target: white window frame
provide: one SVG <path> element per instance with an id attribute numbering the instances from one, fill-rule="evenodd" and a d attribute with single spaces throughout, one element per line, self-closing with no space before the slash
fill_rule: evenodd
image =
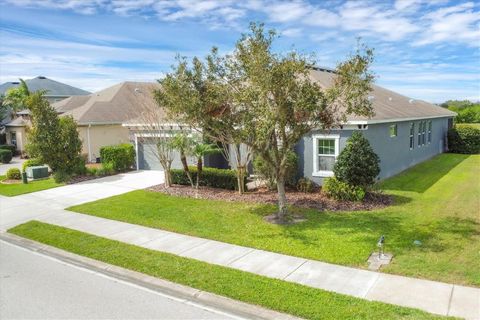
<path id="1" fill-rule="evenodd" d="M 430 144 L 432 140 L 432 129 L 433 125 L 432 120 L 429 120 L 427 123 L 428 128 L 427 129 L 427 143 Z"/>
<path id="2" fill-rule="evenodd" d="M 312 135 L 313 143 L 313 171 L 312 176 L 317 177 L 330 177 L 334 176 L 333 171 L 318 170 L 318 158 L 321 154 L 318 154 L 318 139 L 325 139 L 334 140 L 335 150 L 335 155 L 324 155 L 327 156 L 332 156 L 337 160 L 339 153 L 339 145 L 340 135 L 333 135 L 317 134 Z"/>

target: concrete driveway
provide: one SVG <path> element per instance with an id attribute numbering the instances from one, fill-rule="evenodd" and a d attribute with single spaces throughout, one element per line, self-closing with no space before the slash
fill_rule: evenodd
<path id="1" fill-rule="evenodd" d="M 41 191 L 12 197 L 8 197 L 0 196 L 0 231 L 47 214 L 54 214 L 66 208 L 71 206 L 117 195 L 163 183 L 164 179 L 164 175 L 163 171 L 135 171 L 107 177 Z"/>
<path id="2" fill-rule="evenodd" d="M 10 163 L 6 164 L 0 164 L 0 175 L 5 175 L 8 169 L 13 168 L 19 168 L 21 171 L 22 165 L 26 160 L 27 159 L 22 159 L 19 157 L 14 157 Z"/>

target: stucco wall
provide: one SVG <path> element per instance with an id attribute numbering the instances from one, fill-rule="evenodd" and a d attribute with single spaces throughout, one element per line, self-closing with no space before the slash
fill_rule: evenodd
<path id="1" fill-rule="evenodd" d="M 445 140 L 448 127 L 448 118 L 440 118 L 436 119 L 432 119 L 432 140 L 430 144 L 427 143 L 423 146 L 418 146 L 417 134 L 420 121 L 415 121 L 414 149 L 410 151 L 409 142 L 410 125 L 411 121 L 397 122 L 397 137 L 390 137 L 389 129 L 391 125 L 396 123 L 372 124 L 369 125 L 367 130 L 361 131 L 370 142 L 374 150 L 379 156 L 381 161 L 380 165 L 381 169 L 379 179 L 384 179 L 394 175 L 412 166 L 428 159 L 444 151 Z M 339 142 L 340 152 L 344 148 L 347 140 L 353 132 L 352 130 L 333 130 L 329 132 L 314 131 L 305 136 L 296 146 L 296 151 L 299 156 L 299 175 L 307 177 L 311 179 L 321 185 L 324 178 L 313 176 L 313 142 L 312 135 L 317 134 L 336 134 L 340 136 Z"/>
<path id="2" fill-rule="evenodd" d="M 94 161 L 98 157 L 100 157 L 100 149 L 102 146 L 113 145 L 121 143 L 129 143 L 129 133 L 128 129 L 119 125 L 93 125 L 88 128 L 88 126 L 78 126 L 79 135 L 82 141 L 82 154 L 89 155 L 88 136 L 88 130 L 90 137 L 90 161 Z"/>

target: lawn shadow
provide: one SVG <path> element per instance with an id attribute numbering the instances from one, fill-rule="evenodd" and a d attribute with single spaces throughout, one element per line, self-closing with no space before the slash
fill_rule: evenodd
<path id="1" fill-rule="evenodd" d="M 416 165 L 398 174 L 379 183 L 378 187 L 383 190 L 410 191 L 412 192 L 423 193 L 462 162 L 467 159 L 471 155 L 457 154 L 441 154 L 431 159 Z"/>

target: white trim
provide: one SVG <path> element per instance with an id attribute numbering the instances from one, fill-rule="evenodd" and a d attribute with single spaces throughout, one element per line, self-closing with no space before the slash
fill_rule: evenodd
<path id="1" fill-rule="evenodd" d="M 88 125 L 87 128 L 87 138 L 88 154 L 89 162 L 92 162 L 92 155 L 91 148 L 90 133 L 90 129 L 91 125 Z"/>
<path id="2" fill-rule="evenodd" d="M 335 141 L 335 153 L 333 157 L 337 158 L 339 154 L 339 145 L 340 135 L 336 134 L 314 134 L 312 135 L 313 143 L 313 169 L 312 176 L 315 177 L 331 177 L 334 175 L 333 171 L 324 171 L 318 170 L 318 156 L 319 158 L 318 149 L 318 140 L 321 139 L 334 139 Z"/>
<path id="3" fill-rule="evenodd" d="M 136 134 L 134 135 L 135 139 L 135 143 L 136 159 L 136 169 L 138 172 L 139 168 L 139 157 L 138 142 L 138 138 Z"/>
<path id="4" fill-rule="evenodd" d="M 439 116 L 426 116 L 422 117 L 400 118 L 384 119 L 378 120 L 357 120 L 347 121 L 346 124 L 356 125 L 363 124 L 373 124 L 386 123 L 397 122 L 412 121 L 429 119 L 444 118 L 452 118 L 456 116 L 454 115 L 443 115 Z"/>

